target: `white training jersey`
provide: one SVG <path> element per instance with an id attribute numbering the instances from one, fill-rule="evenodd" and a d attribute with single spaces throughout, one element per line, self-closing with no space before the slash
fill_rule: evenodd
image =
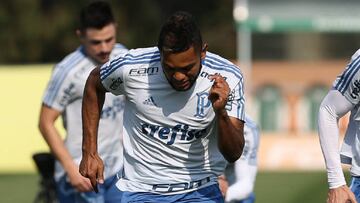
<path id="1" fill-rule="evenodd" d="M 124 172 L 123 177 L 118 183 L 118 187 L 123 191 L 164 193 L 168 194 L 175 191 L 171 189 L 158 190 L 158 183 L 162 186 L 168 184 L 182 184 L 186 186 L 192 181 L 212 177 L 207 185 L 216 183 L 216 177 L 223 173 L 226 162 L 217 146 L 217 135 L 213 109 L 208 97 L 209 91 L 213 83 L 208 77 L 214 74 L 221 74 L 226 80 L 230 87 L 231 91 L 226 108 L 229 116 L 244 120 L 244 104 L 243 79 L 240 69 L 230 62 L 217 55 L 207 52 L 206 59 L 202 61 L 202 68 L 194 85 L 188 91 L 177 91 L 173 89 L 167 80 L 163 72 L 160 60 L 160 53 L 157 47 L 132 50 L 103 65 L 100 74 L 102 82 L 105 88 L 116 95 L 124 94 L 126 98 L 126 108 L 124 112 L 124 131 L 123 135 L 124 153 Z M 188 188 L 184 187 L 179 193 L 193 190 L 192 185 Z"/>
<path id="2" fill-rule="evenodd" d="M 86 56 L 82 46 L 70 54 L 57 64 L 54 69 L 43 98 L 43 103 L 48 106 L 58 111 L 62 112 L 63 125 L 66 130 L 66 134 L 64 142 L 66 147 L 70 153 L 75 163 L 79 165 L 82 157 L 82 118 L 81 114 L 83 93 L 84 87 L 89 74 L 97 65 L 92 59 Z M 109 177 L 114 175 L 122 169 L 122 129 L 124 102 L 123 96 L 114 96 L 109 93 L 106 98 L 103 108 L 99 125 L 98 142 L 98 151 L 100 156 L 103 160 L 105 165 L 104 174 L 105 178 Z M 116 44 L 111 54 L 110 59 L 128 50 L 120 44 Z M 58 180 L 66 173 L 59 162 L 56 162 L 55 169 L 55 179 Z"/>
<path id="3" fill-rule="evenodd" d="M 351 174 L 355 176 L 360 176 L 360 118 L 360 112 L 359 108 L 360 102 L 360 70 L 360 48 L 352 57 L 350 62 L 342 74 L 338 76 L 333 85 L 334 89 L 338 90 L 346 99 L 354 105 L 354 107 L 351 111 L 348 128 L 347 129 L 344 140 L 341 153 L 343 157 L 342 161 L 347 164 L 351 164 L 352 166 L 350 170 Z"/>

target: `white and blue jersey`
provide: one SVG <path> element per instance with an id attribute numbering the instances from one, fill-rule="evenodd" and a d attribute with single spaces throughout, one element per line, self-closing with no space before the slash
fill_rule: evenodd
<path id="1" fill-rule="evenodd" d="M 164 75 L 160 60 L 160 53 L 157 47 L 132 50 L 103 65 L 101 69 L 100 75 L 103 86 L 109 91 L 116 95 L 124 95 L 126 108 L 124 112 L 124 131 L 123 135 L 124 153 L 124 172 L 123 177 L 118 183 L 119 188 L 124 191 L 134 192 L 173 193 L 183 193 L 216 183 L 217 176 L 223 173 L 226 162 L 217 146 L 217 131 L 215 123 L 215 115 L 211 103 L 208 99 L 209 91 L 213 83 L 208 76 L 215 74 L 221 74 L 229 84 L 231 91 L 226 108 L 229 116 L 244 120 L 244 103 L 243 78 L 240 69 L 230 62 L 217 55 L 207 52 L 206 58 L 202 62 L 202 68 L 194 85 L 188 91 L 176 91 L 169 83 Z"/>
<path id="2" fill-rule="evenodd" d="M 44 104 L 62 113 L 62 117 L 66 131 L 65 145 L 76 164 L 80 164 L 82 153 L 82 121 L 81 112 L 83 92 L 87 78 L 90 73 L 97 65 L 91 58 L 87 57 L 82 47 L 79 47 L 77 50 L 70 54 L 57 64 L 54 69 L 43 98 L 43 104 Z M 104 160 L 105 169 L 104 174 L 106 178 L 114 175 L 122 169 L 122 128 L 118 127 L 122 125 L 122 117 L 124 106 L 124 98 L 121 96 L 116 96 L 108 94 L 106 98 L 102 112 L 99 126 L 98 147 L 99 156 Z M 128 50 L 120 44 L 116 44 L 111 54 L 110 59 Z M 57 162 L 55 168 L 55 179 L 58 180 L 66 173 L 59 162 Z"/>
<path id="3" fill-rule="evenodd" d="M 244 131 L 245 145 L 241 157 L 234 163 L 229 163 L 226 168 L 225 175 L 229 185 L 226 195 L 226 202 L 240 202 L 248 199 L 252 200 L 246 202 L 254 202 L 254 197 L 253 192 L 256 178 L 257 170 L 257 154 L 259 146 L 260 138 L 259 129 L 255 122 L 251 118 L 246 115 L 245 120 Z"/>
<path id="4" fill-rule="evenodd" d="M 360 50 L 359 48 L 352 57 L 350 62 L 342 74 L 338 76 L 333 85 L 333 88 L 339 91 L 348 101 L 354 105 L 354 107 L 351 111 L 348 128 L 347 129 L 341 152 L 342 158 L 343 163 L 352 165 L 350 171 L 353 176 L 360 176 L 360 118 L 360 110 L 359 108 L 360 100 Z"/>

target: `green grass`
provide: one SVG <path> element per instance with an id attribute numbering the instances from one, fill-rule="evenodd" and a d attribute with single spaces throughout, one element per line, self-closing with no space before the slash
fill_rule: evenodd
<path id="1" fill-rule="evenodd" d="M 262 172 L 258 174 L 255 189 L 257 199 L 256 203 L 317 203 L 326 201 L 327 193 L 327 181 L 325 172 Z"/>
<path id="2" fill-rule="evenodd" d="M 0 202 L 3 203 L 32 203 L 35 198 L 36 194 L 38 190 L 38 184 L 39 178 L 37 175 L 31 174 L 0 174 Z"/>
<path id="3" fill-rule="evenodd" d="M 326 201 L 327 191 L 326 173 L 323 171 L 321 172 L 261 172 L 258 174 L 255 188 L 257 203 L 317 203 Z M 34 199 L 38 190 L 38 186 L 39 176 L 35 174 L 0 174 L 0 203 L 24 203 L 33 202 Z"/>

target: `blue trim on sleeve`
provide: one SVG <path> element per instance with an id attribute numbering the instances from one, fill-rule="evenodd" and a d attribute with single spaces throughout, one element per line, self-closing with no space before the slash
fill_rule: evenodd
<path id="1" fill-rule="evenodd" d="M 338 82 L 335 87 L 335 89 L 336 89 L 343 94 L 344 94 L 350 83 L 352 79 L 359 69 L 360 67 L 360 56 L 359 56 L 349 64 L 348 67 L 340 77 L 339 81 Z"/>
<path id="2" fill-rule="evenodd" d="M 152 63 L 155 62 L 160 61 L 160 55 L 159 51 L 155 51 L 157 52 L 146 53 L 140 54 L 142 55 L 137 55 L 137 56 L 129 54 L 129 53 L 122 57 L 117 58 L 114 60 L 110 62 L 110 65 L 105 67 L 100 70 L 100 78 L 102 81 L 110 75 L 111 73 L 125 65 L 140 64 Z"/>
<path id="3" fill-rule="evenodd" d="M 57 65 L 64 68 L 57 71 L 53 77 L 50 86 L 48 90 L 52 90 L 47 92 L 48 93 L 45 97 L 43 102 L 48 105 L 50 105 L 54 102 L 56 95 L 57 95 L 60 88 L 69 72 L 73 69 L 73 67 L 83 59 L 84 59 L 84 55 L 79 50 L 76 52 L 67 59 Z"/>

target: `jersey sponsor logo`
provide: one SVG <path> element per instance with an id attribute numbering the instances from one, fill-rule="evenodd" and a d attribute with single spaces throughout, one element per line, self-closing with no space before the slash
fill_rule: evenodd
<path id="1" fill-rule="evenodd" d="M 353 99 L 355 99 L 359 96 L 360 90 L 360 82 L 359 80 L 355 80 L 353 84 L 354 87 L 350 95 Z"/>
<path id="2" fill-rule="evenodd" d="M 152 189 L 153 191 L 162 192 L 174 192 L 186 190 L 197 188 L 211 181 L 209 176 L 206 178 L 189 182 L 185 182 L 173 184 L 157 184 L 153 185 Z"/>
<path id="3" fill-rule="evenodd" d="M 146 68 L 136 68 L 130 69 L 129 74 L 131 76 L 140 76 L 155 75 L 159 72 L 159 68 L 157 67 L 150 67 Z"/>
<path id="4" fill-rule="evenodd" d="M 218 73 L 210 74 L 204 71 L 203 70 L 200 74 L 200 77 L 206 78 L 210 80 L 209 77 L 213 75 L 220 75 L 220 73 Z M 227 78 L 228 77 L 223 77 L 226 82 Z M 212 79 L 211 81 L 213 81 Z"/>
<path id="5" fill-rule="evenodd" d="M 177 124 L 176 126 L 169 128 L 171 127 L 165 127 L 153 125 L 146 123 L 142 123 L 141 126 L 142 133 L 148 136 L 154 137 L 166 141 L 167 146 L 168 145 L 173 145 L 177 137 L 179 138 L 177 139 L 183 140 L 190 141 L 194 139 L 198 139 L 205 135 L 207 130 L 205 129 L 190 129 L 189 125 L 183 124 Z"/>
<path id="6" fill-rule="evenodd" d="M 64 89 L 63 94 L 62 98 L 61 96 L 60 102 L 59 102 L 61 106 L 65 106 L 70 103 L 74 100 L 74 95 L 76 94 L 75 85 L 74 83 L 70 83 L 68 87 Z"/>
<path id="7" fill-rule="evenodd" d="M 208 100 L 209 93 L 205 92 L 201 92 L 203 93 L 197 93 L 197 103 L 196 114 L 193 116 L 200 118 L 204 118 L 206 116 L 205 111 L 205 110 L 211 106 L 211 103 L 209 99 Z"/>
<path id="8" fill-rule="evenodd" d="M 110 89 L 115 90 L 120 86 L 123 82 L 119 76 L 117 79 L 113 79 L 111 85 L 110 84 Z"/>
<path id="9" fill-rule="evenodd" d="M 106 106 L 106 107 L 104 106 L 100 116 L 101 119 L 110 119 L 114 120 L 119 112 L 121 112 L 124 108 L 124 102 L 122 102 L 120 98 L 116 98 L 112 101 L 112 105 Z"/>

